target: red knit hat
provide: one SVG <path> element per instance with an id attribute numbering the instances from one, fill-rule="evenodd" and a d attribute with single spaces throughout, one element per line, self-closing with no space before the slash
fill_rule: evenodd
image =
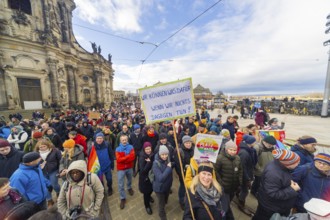
<path id="1" fill-rule="evenodd" d="M 42 132 L 37 131 L 33 133 L 33 138 L 36 139 L 41 138 L 43 136 Z"/>

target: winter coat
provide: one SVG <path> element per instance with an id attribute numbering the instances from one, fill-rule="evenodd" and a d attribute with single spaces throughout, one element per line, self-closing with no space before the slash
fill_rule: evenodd
<path id="1" fill-rule="evenodd" d="M 207 211 L 202 203 L 203 199 L 201 197 L 198 193 L 199 192 L 195 192 L 195 195 L 192 194 L 190 190 L 189 189 L 189 194 L 194 215 L 195 219 L 200 220 L 211 220 L 211 219 Z M 211 213 L 214 220 L 220 220 L 224 219 L 222 216 L 223 210 L 223 206 L 222 202 L 220 197 L 220 199 L 216 204 L 216 206 L 212 206 L 207 204 L 204 202 L 208 207 L 210 212 Z M 192 220 L 192 215 L 191 213 L 189 204 L 187 199 L 185 199 L 185 207 L 183 216 L 183 220 Z M 229 200 L 228 203 L 229 205 Z"/>
<path id="2" fill-rule="evenodd" d="M 264 125 L 265 118 L 265 114 L 262 112 L 257 112 L 255 117 L 255 121 L 257 125 L 263 127 Z"/>
<path id="3" fill-rule="evenodd" d="M 87 170 L 87 166 L 85 161 L 81 160 L 71 164 L 68 170 L 67 176 L 67 182 L 62 185 L 59 197 L 57 202 L 58 210 L 62 215 L 64 219 L 70 219 L 69 210 L 77 206 L 82 206 L 83 212 L 94 217 L 98 217 L 100 212 L 101 206 L 104 196 L 104 188 L 100 180 L 96 174 L 90 172 L 90 182 L 88 183 L 87 177 L 88 175 Z M 70 176 L 69 172 L 74 169 L 79 170 L 84 173 L 84 178 L 78 183 L 73 181 Z M 83 201 L 81 202 L 82 197 Z"/>
<path id="4" fill-rule="evenodd" d="M 195 135 L 197 133 L 197 129 L 194 123 L 189 123 L 187 124 L 189 128 L 189 136 L 191 136 L 191 137 Z"/>
<path id="5" fill-rule="evenodd" d="M 143 135 L 142 140 L 143 145 L 146 142 L 150 142 L 150 144 L 151 142 L 153 153 L 158 143 L 159 137 L 158 133 L 156 132 L 155 131 L 155 135 L 154 137 L 150 137 L 146 134 Z"/>
<path id="6" fill-rule="evenodd" d="M 240 151 L 238 154 L 240 158 L 241 162 L 241 165 L 243 169 L 243 183 L 248 181 L 252 181 L 254 176 L 253 175 L 254 168 L 256 164 L 257 161 L 256 160 L 257 157 L 255 149 L 250 147 L 243 141 L 240 146 Z"/>
<path id="7" fill-rule="evenodd" d="M 12 174 L 16 171 L 22 161 L 24 154 L 23 152 L 18 150 L 14 147 L 12 145 L 10 152 L 5 156 L 1 154 L 0 155 L 0 177 L 3 177 L 10 178 Z"/>
<path id="8" fill-rule="evenodd" d="M 274 160 L 266 165 L 261 177 L 261 182 L 259 190 L 258 203 L 266 209 L 275 213 L 279 213 L 282 215 L 288 215 L 293 207 L 298 194 L 291 186 L 291 182 L 292 178 L 290 171 L 277 160 Z"/>
<path id="9" fill-rule="evenodd" d="M 167 166 L 168 162 L 169 161 L 165 161 L 160 158 L 154 160 L 153 165 L 152 167 L 155 179 L 154 178 L 153 187 L 153 191 L 157 193 L 169 193 L 170 190 L 172 185 L 173 180 L 172 169 L 171 167 Z"/>
<path id="10" fill-rule="evenodd" d="M 229 123 L 228 121 L 222 125 L 222 129 L 226 129 L 229 130 L 231 139 L 234 141 L 235 137 L 235 127 L 234 123 Z"/>
<path id="11" fill-rule="evenodd" d="M 307 163 L 310 163 L 314 161 L 314 155 L 306 150 L 302 148 L 302 147 L 297 144 L 291 147 L 291 151 L 292 151 L 298 154 L 300 158 L 300 161 L 299 166 L 303 165 Z"/>
<path id="12" fill-rule="evenodd" d="M 122 131 L 118 133 L 116 137 L 115 148 L 117 148 L 120 144 L 120 136 L 123 134 L 127 135 L 129 139 L 130 134 L 128 130 L 126 133 Z"/>
<path id="13" fill-rule="evenodd" d="M 12 144 L 14 144 L 16 149 L 23 150 L 24 146 L 24 145 L 28 139 L 28 134 L 24 131 L 22 131 L 17 134 L 12 133 L 8 136 L 7 141 Z"/>
<path id="14" fill-rule="evenodd" d="M 11 195 L 7 195 L 6 197 L 0 199 L 4 199 L 1 201 L 0 202 L 0 219 L 5 219 L 6 215 L 16 206 L 24 202 L 25 202 L 25 200 L 21 194 L 15 189 L 12 189 L 11 187 L 10 191 L 12 191 L 16 194 L 17 198 L 17 201 L 14 202 L 10 196 Z"/>
<path id="15" fill-rule="evenodd" d="M 48 193 L 47 185 L 48 186 L 50 186 L 50 182 L 45 179 L 41 169 L 39 165 L 37 166 L 28 166 L 21 163 L 18 168 L 13 174 L 10 179 L 10 186 L 17 189 L 28 201 L 33 201 L 39 204 L 46 200 Z"/>
<path id="16" fill-rule="evenodd" d="M 0 138 L 7 139 L 11 133 L 11 128 L 8 126 L 4 126 L 0 128 Z"/>
<path id="17" fill-rule="evenodd" d="M 81 126 L 80 129 L 81 130 L 83 135 L 87 138 L 87 141 L 93 139 L 94 135 L 94 131 L 92 127 L 92 126 L 87 124 L 87 126 Z"/>
<path id="18" fill-rule="evenodd" d="M 330 175 L 326 175 L 318 170 L 313 163 L 309 163 L 302 166 L 299 166 L 293 171 L 292 176 L 293 180 L 298 183 L 301 189 L 299 193 L 298 197 L 296 201 L 296 207 L 300 210 L 305 210 L 303 207 L 304 203 L 309 201 L 312 198 L 317 198 L 325 200 L 330 202 Z"/>
<path id="19" fill-rule="evenodd" d="M 174 150 L 175 150 L 173 146 L 170 144 L 171 143 L 167 141 L 166 145 L 165 145 L 169 151 L 168 157 L 168 161 L 170 162 L 174 162 Z M 158 159 L 159 157 L 159 149 L 160 145 L 162 145 L 158 140 L 158 143 L 156 147 L 153 152 L 155 155 L 155 159 Z"/>
<path id="20" fill-rule="evenodd" d="M 45 135 L 45 137 L 49 138 L 49 139 L 58 150 L 63 151 L 62 140 L 60 136 L 56 133 L 51 134 L 53 135 Z"/>
<path id="21" fill-rule="evenodd" d="M 179 149 L 179 153 L 181 158 L 184 176 L 182 176 L 181 171 L 181 169 L 179 161 L 178 154 L 176 149 L 174 150 L 174 154 L 175 170 L 179 177 L 179 181 L 183 183 L 183 181 L 187 168 L 189 167 L 190 161 L 194 154 L 194 147 L 193 145 L 190 149 L 184 148 L 186 147 L 182 144 Z"/>
<path id="22" fill-rule="evenodd" d="M 256 165 L 255 164 L 254 175 L 257 176 L 261 176 L 263 171 L 268 163 L 274 160 L 274 158 L 272 154 L 272 152 L 274 148 L 267 148 L 263 145 L 262 141 L 261 143 L 258 143 L 255 147 L 257 153 L 258 159 L 258 161 Z"/>
<path id="23" fill-rule="evenodd" d="M 145 193 L 148 194 L 152 192 L 152 184 L 149 179 L 148 175 L 150 170 L 152 169 L 152 165 L 154 160 L 154 154 L 148 155 L 145 152 L 141 151 L 139 159 L 139 189 L 141 193 Z M 150 162 L 146 162 L 148 161 L 144 160 L 148 158 L 150 158 Z"/>
<path id="24" fill-rule="evenodd" d="M 190 160 L 190 162 L 189 166 L 187 166 L 184 180 L 185 186 L 189 189 L 192 182 L 192 180 L 198 173 L 198 165 L 196 160 L 192 157 Z M 214 171 L 213 169 L 213 179 L 216 179 L 215 169 Z"/>
<path id="25" fill-rule="evenodd" d="M 129 142 L 133 147 L 136 153 L 139 153 L 141 150 L 143 145 L 142 142 L 142 135 L 141 133 L 137 134 L 136 135 L 133 131 L 129 136 Z"/>
<path id="26" fill-rule="evenodd" d="M 60 172 L 65 169 L 69 169 L 68 168 L 73 161 L 81 160 L 85 160 L 85 157 L 83 152 L 83 148 L 81 146 L 75 145 L 74 149 L 74 153 L 70 161 L 69 159 L 69 155 L 67 154 L 61 158 L 59 169 L 59 173 Z"/>
<path id="27" fill-rule="evenodd" d="M 213 122 L 209 129 L 210 131 L 214 131 L 215 132 L 219 135 L 222 128 L 221 125 L 222 124 L 218 124 L 220 120 L 220 118 L 216 118 Z"/>
<path id="28" fill-rule="evenodd" d="M 94 145 L 98 158 L 101 168 L 102 173 L 105 173 L 108 172 L 111 168 L 113 171 L 114 167 L 114 152 L 112 151 L 112 147 L 110 143 L 105 141 L 102 141 L 104 142 L 100 145 L 98 145 L 95 141 Z M 89 151 L 88 156 L 90 153 Z"/>
<path id="29" fill-rule="evenodd" d="M 120 143 L 120 144 L 116 149 L 116 160 L 117 170 L 124 170 L 128 169 L 133 168 L 134 164 L 135 156 L 135 154 L 133 146 L 129 144 L 125 145 L 125 146 Z"/>
<path id="30" fill-rule="evenodd" d="M 219 154 L 218 156 L 215 165 L 215 170 L 217 178 L 217 180 L 224 189 L 225 193 L 230 193 L 235 192 L 242 183 L 243 174 L 243 170 L 241 164 L 240 158 L 238 155 L 232 156 L 229 155 L 224 151 Z"/>
<path id="31" fill-rule="evenodd" d="M 61 151 L 60 152 L 57 148 L 53 148 L 49 154 L 47 156 L 45 161 L 47 162 L 42 170 L 44 174 L 49 174 L 55 171 L 58 171 L 61 159 L 62 158 Z"/>
<path id="32" fill-rule="evenodd" d="M 67 130 L 65 125 L 64 123 L 60 121 L 61 122 L 56 123 L 52 123 L 51 127 L 55 129 L 56 133 L 60 136 L 62 141 L 66 139 L 66 130 Z"/>
<path id="33" fill-rule="evenodd" d="M 24 148 L 24 153 L 27 153 L 35 151 L 35 147 L 38 141 L 39 140 L 37 140 L 33 138 L 29 140 L 25 143 Z"/>

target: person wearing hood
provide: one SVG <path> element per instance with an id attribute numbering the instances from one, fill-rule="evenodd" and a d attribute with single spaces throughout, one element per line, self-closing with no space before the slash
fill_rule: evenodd
<path id="1" fill-rule="evenodd" d="M 240 145 L 240 150 L 238 154 L 240 158 L 243 170 L 243 179 L 241 187 L 241 190 L 238 197 L 239 203 L 239 208 L 244 210 L 245 206 L 245 200 L 248 194 L 248 189 L 252 187 L 251 186 L 253 179 L 253 172 L 254 168 L 257 163 L 257 157 L 256 150 L 252 147 L 256 144 L 256 140 L 253 136 L 247 135 L 243 135 L 243 140 Z"/>
<path id="2" fill-rule="evenodd" d="M 68 169 L 66 176 L 67 181 L 62 186 L 58 200 L 58 210 L 62 215 L 63 219 L 72 219 L 72 215 L 77 214 L 79 217 L 79 214 L 84 214 L 88 215 L 92 218 L 96 218 L 99 217 L 101 206 L 104 196 L 104 188 L 99 178 L 96 174 L 87 172 L 87 167 L 86 162 L 82 160 L 78 160 L 71 163 Z"/>
<path id="3" fill-rule="evenodd" d="M 306 165 L 299 166 L 293 171 L 292 176 L 294 181 L 298 183 L 301 187 L 298 197 L 296 201 L 295 207 L 300 214 L 306 212 L 303 204 L 313 198 L 324 199 L 322 200 L 330 201 L 330 155 L 325 153 L 318 153 L 314 158 L 314 162 L 305 164 Z"/>
<path id="4" fill-rule="evenodd" d="M 65 179 L 69 165 L 73 162 L 79 160 L 84 160 L 85 158 L 83 151 L 83 147 L 75 144 L 74 140 L 70 139 L 63 142 L 64 153 L 63 151 L 62 156 L 60 163 L 59 172 L 59 176 Z"/>
<path id="5" fill-rule="evenodd" d="M 153 190 L 156 194 L 158 199 L 158 213 L 159 217 L 161 220 L 165 220 L 167 219 L 165 210 L 165 206 L 167 203 L 170 192 L 173 180 L 172 169 L 173 163 L 169 162 L 168 155 L 169 157 L 169 152 L 168 148 L 164 145 L 160 145 L 158 155 L 159 153 L 159 157 L 154 160 L 152 168 L 154 175 L 155 178 L 153 182 Z"/>
<path id="6" fill-rule="evenodd" d="M 11 176 L 19 166 L 19 165 L 22 161 L 23 156 L 24 154 L 23 152 L 18 150 L 14 147 L 10 145 L 10 144 L 7 140 L 1 139 L 0 140 L 0 177 L 3 177 L 10 178 Z"/>
<path id="7" fill-rule="evenodd" d="M 66 128 L 65 124 L 61 121 L 59 117 L 54 117 L 53 121 L 52 119 L 51 127 L 55 129 L 56 133 L 61 137 L 62 143 L 66 138 Z"/>
<path id="8" fill-rule="evenodd" d="M 313 162 L 314 156 L 313 152 L 314 153 L 316 152 L 316 148 L 315 147 L 317 143 L 316 139 L 310 136 L 305 135 L 305 136 L 300 137 L 295 145 L 291 147 L 291 150 L 296 153 L 300 156 L 300 162 L 299 166 L 304 165 L 304 164 Z"/>
<path id="9" fill-rule="evenodd" d="M 12 128 L 12 130 L 11 134 L 7 137 L 8 142 L 15 145 L 16 149 L 23 151 L 24 147 L 25 144 L 28 139 L 28 134 L 24 131 L 22 126 L 18 125 Z"/>
<path id="10" fill-rule="evenodd" d="M 91 125 L 87 123 L 89 122 L 85 119 L 83 119 L 82 122 L 82 126 L 80 127 L 80 131 L 81 130 L 83 135 L 87 138 L 86 142 L 92 141 L 92 140 L 94 136 L 94 131 Z"/>
<path id="11" fill-rule="evenodd" d="M 258 193 L 258 190 L 260 186 L 261 176 L 263 171 L 268 163 L 274 160 L 274 158 L 272 152 L 275 148 L 276 144 L 276 139 L 272 136 L 266 136 L 261 142 L 255 145 L 255 147 L 257 154 L 258 158 L 257 163 L 254 168 L 254 179 L 253 183 L 251 187 L 251 194 L 257 197 Z"/>
<path id="12" fill-rule="evenodd" d="M 152 210 L 150 204 L 154 202 L 154 201 L 151 196 L 151 195 L 153 191 L 151 182 L 148 175 L 150 170 L 152 169 L 152 165 L 154 160 L 154 155 L 152 151 L 152 146 L 150 142 L 145 142 L 143 145 L 143 149 L 140 153 L 139 160 L 139 168 L 140 166 L 139 175 L 139 191 L 144 194 L 143 195 L 145 208 L 147 213 L 150 215 L 152 214 Z"/>
<path id="13" fill-rule="evenodd" d="M 50 127 L 51 128 L 46 129 L 43 134 L 43 136 L 48 138 L 58 150 L 63 151 L 63 147 L 62 145 L 63 143 L 60 136 L 57 134 L 54 128 Z"/>
<path id="14" fill-rule="evenodd" d="M 133 169 L 135 157 L 134 147 L 128 143 L 128 136 L 124 134 L 123 133 L 120 137 L 120 143 L 118 147 L 116 149 L 116 156 L 118 183 L 118 187 L 120 195 L 120 209 L 125 209 L 126 197 L 125 189 L 124 182 L 125 175 L 127 179 L 127 188 L 130 195 L 133 196 L 134 192 L 132 188 L 132 183 Z"/>
<path id="15" fill-rule="evenodd" d="M 46 210 L 46 199 L 48 195 L 48 188 L 51 187 L 50 182 L 45 179 L 40 166 L 41 157 L 40 157 L 39 153 L 35 152 L 31 152 L 23 155 L 23 162 L 19 166 L 19 167 L 13 174 L 10 178 L 10 186 L 17 189 L 28 201 L 34 201 L 38 206 L 40 210 Z"/>
<path id="16" fill-rule="evenodd" d="M 132 145 L 134 149 L 136 157 L 135 157 L 133 169 L 134 177 L 136 176 L 139 171 L 139 165 L 138 160 L 139 162 L 139 157 L 142 147 L 143 143 L 142 142 L 142 135 L 141 131 L 140 126 L 139 124 L 134 124 L 133 127 L 133 132 L 130 133 L 129 137 L 129 141 L 130 145 Z M 137 169 L 136 167 L 137 165 Z"/>
<path id="17" fill-rule="evenodd" d="M 212 131 L 216 132 L 217 134 L 218 135 L 219 135 L 221 130 L 222 130 L 221 122 L 221 118 L 215 118 L 209 130 Z"/>
<path id="18" fill-rule="evenodd" d="M 107 142 L 104 140 L 104 136 L 102 132 L 95 134 L 95 140 L 94 144 L 92 148 L 94 147 L 96 151 L 100 165 L 101 172 L 105 177 L 107 181 L 108 191 L 108 196 L 110 196 L 113 194 L 112 181 L 112 174 L 111 170 L 113 170 L 115 161 L 114 160 L 114 153 L 112 149 L 111 143 Z M 90 155 L 91 150 L 88 154 Z"/>
<path id="19" fill-rule="evenodd" d="M 194 154 L 194 146 L 192 142 L 192 140 L 190 136 L 187 135 L 182 138 L 182 144 L 179 149 L 179 153 L 182 163 L 183 172 L 184 176 L 182 176 L 177 149 L 174 150 L 174 155 L 175 169 L 177 174 L 178 174 L 179 178 L 180 186 L 179 184 L 178 194 L 180 206 L 183 211 L 184 209 L 184 200 L 186 192 L 185 193 L 184 177 L 186 173 L 186 170 L 190 163 L 190 161 Z"/>
<path id="20" fill-rule="evenodd" d="M 278 213 L 281 215 L 288 216 L 295 203 L 300 188 L 299 184 L 292 179 L 291 171 L 295 169 L 298 165 L 300 161 L 299 155 L 289 150 L 276 149 L 272 151 L 274 160 L 268 163 L 265 168 L 262 174 L 261 178 L 261 182 L 258 195 L 258 206 L 255 214 L 252 220 L 261 220 L 270 219 L 274 213 Z"/>
<path id="21" fill-rule="evenodd" d="M 228 115 L 227 120 L 222 126 L 222 129 L 226 129 L 229 130 L 231 139 L 234 141 L 235 137 L 235 129 L 234 120 L 233 116 L 229 116 Z"/>

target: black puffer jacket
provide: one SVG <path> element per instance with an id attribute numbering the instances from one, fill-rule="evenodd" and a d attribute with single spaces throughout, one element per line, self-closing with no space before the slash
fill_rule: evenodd
<path id="1" fill-rule="evenodd" d="M 61 151 L 56 148 L 53 148 L 51 152 L 50 152 L 46 158 L 46 162 L 45 166 L 42 171 L 43 171 L 44 174 L 48 174 L 53 172 L 59 169 L 60 161 L 62 157 L 61 152 Z"/>
<path id="2" fill-rule="evenodd" d="M 5 156 L 1 154 L 0 155 L 0 177 L 3 177 L 10 178 L 11 176 L 16 170 L 19 166 L 19 165 L 22 161 L 23 155 L 25 154 L 21 151 L 18 151 L 15 147 L 11 147 L 11 150 L 9 154 Z"/>
<path id="3" fill-rule="evenodd" d="M 240 157 L 236 155 L 234 157 L 229 155 L 223 151 L 218 155 L 215 166 L 215 170 L 217 178 L 217 180 L 224 189 L 225 192 L 228 193 L 235 192 L 242 183 L 243 171 L 241 166 Z"/>
<path id="4" fill-rule="evenodd" d="M 272 211 L 275 213 L 279 213 L 282 215 L 288 215 L 293 207 L 298 194 L 291 186 L 292 177 L 290 172 L 287 168 L 280 164 L 279 160 L 275 160 L 267 164 L 261 177 L 261 184 L 259 190 L 259 197 L 258 203 L 263 207 L 268 210 Z"/>
<path id="5" fill-rule="evenodd" d="M 152 184 L 150 181 L 148 177 L 149 172 L 152 168 L 154 158 L 154 154 L 148 155 L 145 152 L 141 151 L 139 159 L 139 169 L 140 167 L 139 176 L 139 189 L 141 193 L 151 193 L 153 190 Z M 150 160 L 150 162 L 145 161 L 148 157 Z"/>
<path id="6" fill-rule="evenodd" d="M 179 149 L 181 160 L 182 162 L 182 166 L 184 170 L 184 174 L 185 174 L 187 166 L 191 165 L 190 164 L 190 159 L 193 157 L 194 153 L 194 146 L 193 146 L 189 149 L 185 148 L 183 144 L 182 144 Z M 174 151 L 174 155 L 175 169 L 179 177 L 180 182 L 183 182 L 183 178 L 181 174 L 181 170 L 178 156 L 176 148 Z"/>

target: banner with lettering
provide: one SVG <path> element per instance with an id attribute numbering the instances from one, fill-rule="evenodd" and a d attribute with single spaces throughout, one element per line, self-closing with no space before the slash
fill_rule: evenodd
<path id="1" fill-rule="evenodd" d="M 143 110 L 146 117 L 147 124 L 151 124 L 151 123 L 169 120 L 191 116 L 195 114 L 195 104 L 193 92 L 192 82 L 191 78 L 187 78 L 182 80 L 166 83 L 159 84 L 155 86 L 142 88 L 139 91 L 140 98 Z"/>
<path id="2" fill-rule="evenodd" d="M 283 144 L 283 140 L 285 139 L 285 131 L 283 130 L 258 130 L 259 134 L 260 140 L 268 136 L 273 136 L 277 141 L 277 148 L 284 149 L 289 149 L 289 147 Z"/>
<path id="3" fill-rule="evenodd" d="M 222 141 L 222 136 L 217 135 L 213 135 L 203 134 L 198 133 L 196 139 L 196 143 L 194 151 L 194 159 L 198 161 L 209 161 L 215 163 L 219 152 Z"/>

